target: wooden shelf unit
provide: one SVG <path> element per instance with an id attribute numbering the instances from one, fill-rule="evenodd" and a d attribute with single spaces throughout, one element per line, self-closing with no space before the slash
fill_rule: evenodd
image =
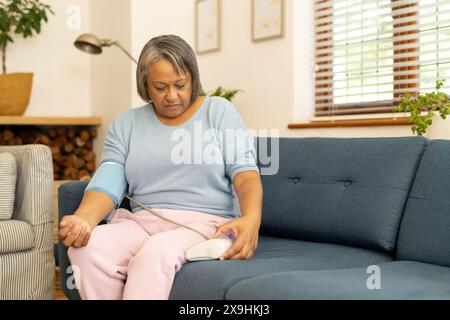
<path id="1" fill-rule="evenodd" d="M 44 125 L 55 126 L 97 126 L 101 125 L 101 117 L 39 117 L 17 116 L 0 116 L 0 125 L 39 125 L 46 126 Z"/>

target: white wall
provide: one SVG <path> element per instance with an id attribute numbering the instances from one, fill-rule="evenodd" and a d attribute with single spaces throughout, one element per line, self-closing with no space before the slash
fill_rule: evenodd
<path id="1" fill-rule="evenodd" d="M 208 91 L 220 85 L 230 88 L 238 88 L 246 91 L 235 96 L 234 103 L 242 116 L 248 128 L 261 129 L 279 128 L 281 136 L 327 136 L 346 137 L 407 136 L 412 134 L 409 126 L 362 127 L 289 130 L 287 124 L 297 122 L 307 122 L 314 113 L 314 0 L 285 0 L 285 38 L 256 43 L 251 42 L 251 0 L 221 0 L 221 22 L 221 51 L 198 55 L 198 60 L 203 88 Z M 148 40 L 155 36 L 163 34 L 176 34 L 184 38 L 191 46 L 195 46 L 195 0 L 132 0 L 131 5 L 131 49 L 134 57 L 138 58 L 142 48 Z M 450 130 L 444 121 L 436 120 L 436 124 L 429 131 L 428 137 L 450 137 Z M 131 73 L 131 106 L 139 106 L 145 104 L 136 93 L 135 70 L 133 65 Z"/>
<path id="2" fill-rule="evenodd" d="M 25 115 L 32 116 L 90 116 L 90 91 L 89 80 L 90 68 L 89 57 L 79 51 L 73 46 L 73 42 L 80 33 L 86 32 L 90 29 L 89 14 L 89 0 L 73 0 L 69 1 L 53 0 L 45 0 L 51 6 L 56 15 L 50 15 L 48 23 L 43 25 L 41 33 L 34 37 L 25 39 L 15 36 L 15 43 L 7 47 L 7 61 L 8 73 L 17 72 L 33 72 L 34 76 L 31 99 Z M 70 29 L 67 24 L 70 14 L 66 11 L 69 7 L 75 5 L 80 9 L 80 29 Z"/>
<path id="3" fill-rule="evenodd" d="M 280 128 L 287 135 L 286 125 L 293 119 L 293 71 L 292 64 L 293 56 L 292 27 L 292 1 L 286 1 L 286 37 L 265 42 L 255 43 L 251 42 L 251 1 L 233 0 L 222 0 L 221 10 L 222 14 L 222 40 L 221 51 L 198 55 L 198 60 L 203 87 L 207 92 L 221 85 L 228 88 L 237 88 L 246 91 L 237 95 L 233 102 L 240 112 L 247 126 L 254 129 L 265 128 Z M 133 55 L 138 57 L 142 48 L 148 40 L 154 36 L 173 33 L 183 37 L 193 48 L 195 44 L 194 18 L 195 14 L 195 0 L 133 0 L 132 5 L 132 37 Z M 142 101 L 135 92 L 134 72 L 132 72 L 133 89 L 132 100 L 133 105 L 143 105 Z"/>
<path id="4" fill-rule="evenodd" d="M 39 116 L 85 116 L 94 115 L 102 117 L 103 125 L 95 148 L 99 156 L 104 133 L 114 115 L 125 109 L 144 104 L 135 91 L 135 66 L 118 48 L 106 48 L 101 56 L 91 56 L 81 52 L 73 46 L 74 39 L 81 33 L 92 32 L 102 36 L 120 40 L 129 49 L 137 60 L 142 47 L 149 39 L 160 34 L 178 34 L 194 47 L 194 20 L 195 0 L 92 0 L 46 0 L 56 13 L 43 28 L 42 33 L 36 37 L 26 40 L 18 38 L 15 44 L 8 47 L 8 72 L 30 71 L 35 73 L 32 97 L 26 115 Z M 287 130 L 288 123 L 308 121 L 314 110 L 314 87 L 313 83 L 314 59 L 313 0 L 285 0 L 285 37 L 258 43 L 251 42 L 251 0 L 222 0 L 222 42 L 220 51 L 197 56 L 204 90 L 211 90 L 220 85 L 245 90 L 235 97 L 234 103 L 249 128 L 260 129 L 279 128 L 282 136 L 399 136 L 412 135 L 409 126 L 339 128 Z M 437 119 L 426 135 L 431 138 L 450 138 L 450 122 Z M 73 5 L 78 6 L 81 13 L 80 29 L 70 30 L 67 25 L 70 15 L 66 10 Z"/>
<path id="5" fill-rule="evenodd" d="M 222 42 L 220 51 L 198 55 L 198 60 L 203 88 L 208 91 L 220 86 L 243 89 L 245 93 L 239 93 L 233 101 L 248 128 L 259 129 L 279 129 L 282 136 L 398 136 L 411 134 L 409 127 L 381 127 L 313 129 L 291 130 L 286 127 L 289 123 L 309 121 L 314 112 L 314 0 L 285 0 L 285 37 L 257 43 L 251 42 L 251 1 L 233 0 L 221 0 L 221 15 L 222 20 L 221 29 Z M 191 46 L 195 46 L 195 0 L 134 0 L 131 4 L 131 27 L 133 56 L 138 57 L 142 48 L 149 39 L 160 34 L 176 34 L 184 38 Z M 144 104 L 135 91 L 135 70 L 131 72 L 132 90 L 132 105 L 136 106 Z"/>
<path id="6" fill-rule="evenodd" d="M 135 70 L 135 65 L 133 61 L 116 46 L 104 48 L 101 55 L 91 55 L 91 71 L 89 81 L 91 90 L 91 94 L 89 104 L 91 108 L 91 114 L 101 117 L 102 124 L 98 129 L 98 136 L 94 143 L 94 150 L 97 156 L 97 164 L 103 152 L 104 139 L 109 126 L 114 117 L 122 111 L 130 108 L 131 94 L 131 85 L 129 76 L 131 69 Z M 101 38 L 106 38 L 116 40 L 120 42 L 124 48 L 131 48 L 131 25 L 130 0 L 114 0 L 114 6 L 111 0 L 96 0 L 91 2 L 90 8 L 91 12 L 91 28 L 90 32 Z"/>
<path id="7" fill-rule="evenodd" d="M 175 34 L 181 37 L 192 46 L 194 46 L 194 11 L 195 1 L 191 0 L 133 0 L 131 3 L 131 46 L 132 54 L 137 61 L 141 51 L 145 44 L 153 37 L 165 34 Z M 132 68 L 131 75 L 132 98 L 131 103 L 134 107 L 146 104 L 137 94 L 135 76 L 136 68 Z"/>
<path id="8" fill-rule="evenodd" d="M 73 42 L 81 33 L 93 33 L 101 37 L 119 40 L 125 48 L 131 48 L 130 0 L 99 0 L 92 1 L 84 0 L 46 0 L 51 6 L 56 15 L 50 15 L 48 24 L 44 24 L 40 35 L 29 39 L 16 38 L 14 44 L 8 47 L 7 60 L 8 72 L 34 72 L 34 80 L 31 99 L 25 116 L 100 116 L 102 121 L 94 147 L 98 161 L 102 153 L 104 137 L 110 123 L 114 116 L 131 106 L 131 85 L 129 77 L 130 71 L 134 64 L 125 54 L 115 47 L 105 48 L 101 55 L 90 55 L 82 52 L 74 47 Z M 76 24 L 78 16 L 80 18 L 78 27 Z"/>

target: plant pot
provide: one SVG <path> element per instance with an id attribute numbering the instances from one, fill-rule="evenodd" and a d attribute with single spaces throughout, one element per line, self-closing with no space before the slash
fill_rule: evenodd
<path id="1" fill-rule="evenodd" d="M 12 116 L 23 115 L 28 106 L 31 94 L 33 73 L 11 73 L 9 74 L 4 74 L 0 75 L 0 116 L 4 116 L 8 115 Z"/>

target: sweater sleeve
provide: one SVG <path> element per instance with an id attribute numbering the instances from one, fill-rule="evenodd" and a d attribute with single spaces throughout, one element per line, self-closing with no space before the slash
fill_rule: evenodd
<path id="1" fill-rule="evenodd" d="M 127 117 L 128 113 L 123 113 L 116 117 L 113 121 L 110 126 L 105 140 L 103 153 L 101 163 L 106 162 L 115 162 L 120 164 L 125 165 L 126 158 L 129 150 L 129 142 L 131 134 L 131 119 Z"/>
<path id="2" fill-rule="evenodd" d="M 248 133 L 247 129 L 238 112 L 235 108 L 232 103 L 225 99 L 221 99 L 223 107 L 222 114 L 218 127 L 223 153 L 226 171 L 226 175 L 233 181 L 234 177 L 239 173 L 243 171 L 255 171 L 259 173 L 258 167 L 256 163 L 256 154 L 253 136 Z"/>
<path id="3" fill-rule="evenodd" d="M 85 191 L 93 190 L 101 192 L 105 194 L 111 198 L 117 207 L 121 202 L 127 190 L 127 181 L 125 175 L 125 162 L 128 152 L 128 143 L 131 133 L 131 128 L 130 121 L 121 113 L 110 125 L 108 133 L 105 139 L 104 149 L 101 162 Z"/>

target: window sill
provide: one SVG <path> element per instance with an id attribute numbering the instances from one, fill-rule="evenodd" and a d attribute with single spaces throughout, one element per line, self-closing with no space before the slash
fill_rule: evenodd
<path id="1" fill-rule="evenodd" d="M 411 125 L 411 122 L 406 118 L 400 118 L 396 119 L 379 119 L 357 120 L 343 120 L 315 122 L 303 123 L 299 123 L 289 124 L 288 127 L 290 129 L 301 129 L 318 128 L 341 127 L 354 127 L 377 126 L 392 126 L 407 125 Z"/>

